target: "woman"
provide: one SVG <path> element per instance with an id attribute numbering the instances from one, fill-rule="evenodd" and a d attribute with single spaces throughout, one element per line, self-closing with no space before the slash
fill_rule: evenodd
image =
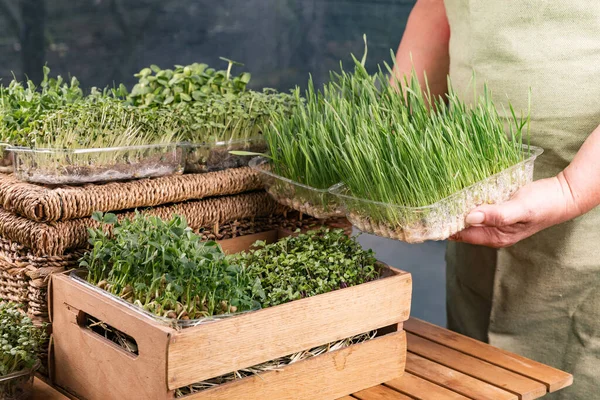
<path id="1" fill-rule="evenodd" d="M 467 102 L 473 94 L 470 82 L 475 71 L 478 88 L 486 81 L 498 104 L 507 107 L 509 99 L 515 110 L 527 111 L 529 91 L 531 87 L 531 143 L 546 150 L 535 165 L 535 182 L 523 188 L 509 201 L 500 205 L 485 205 L 469 214 L 467 220 L 471 227 L 453 237 L 447 251 L 447 299 L 449 328 L 575 374 L 573 387 L 555 394 L 555 398 L 574 399 L 600 399 L 597 388 L 600 383 L 600 207 L 600 151 L 600 3 L 583 0 L 476 0 L 418 0 L 412 12 L 397 54 L 397 76 L 408 74 L 413 65 L 422 78 L 425 71 L 432 92 L 441 96 L 447 90 L 446 77 L 449 72 L 454 89 L 466 93 L 462 96 Z"/>

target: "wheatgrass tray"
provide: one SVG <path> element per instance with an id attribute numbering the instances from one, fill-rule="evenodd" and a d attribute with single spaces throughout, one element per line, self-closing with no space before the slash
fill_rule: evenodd
<path id="1" fill-rule="evenodd" d="M 429 240 L 443 240 L 468 227 L 464 219 L 470 211 L 483 204 L 497 204 L 508 201 L 520 188 L 533 181 L 534 163 L 537 157 L 543 153 L 543 148 L 523 145 L 523 151 L 527 154 L 524 160 L 500 172 L 463 189 L 433 204 L 420 207 L 409 207 L 354 197 L 345 185 L 340 183 L 331 187 L 328 192 L 337 197 L 344 209 L 347 219 L 357 228 L 363 232 L 410 243 L 419 243 Z"/>

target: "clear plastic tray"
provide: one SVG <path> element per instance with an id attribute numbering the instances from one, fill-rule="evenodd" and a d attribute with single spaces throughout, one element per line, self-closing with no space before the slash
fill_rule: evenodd
<path id="1" fill-rule="evenodd" d="M 14 155 L 14 173 L 19 179 L 30 182 L 52 185 L 71 184 L 80 184 L 165 176 L 183 172 L 184 152 L 183 148 L 177 144 L 151 145 L 108 148 L 79 149 L 75 150 L 26 148 L 22 147 L 10 147 L 6 149 Z"/>
<path id="2" fill-rule="evenodd" d="M 230 154 L 230 151 L 245 151 L 257 153 L 265 153 L 267 149 L 266 143 L 262 137 L 248 138 L 250 139 L 231 141 L 221 141 L 210 143 L 203 143 L 199 144 L 189 143 L 182 144 L 186 149 L 186 155 L 185 172 L 190 173 L 197 173 L 217 171 L 233 168 L 248 166 L 251 156 L 245 156 Z"/>
<path id="3" fill-rule="evenodd" d="M 13 173 L 13 154 L 6 149 L 10 146 L 5 143 L 0 143 L 0 173 Z"/>
<path id="4" fill-rule="evenodd" d="M 466 228 L 465 218 L 470 211 L 483 204 L 496 204 L 506 201 L 520 188 L 533 180 L 534 161 L 544 151 L 540 148 L 531 146 L 523 146 L 528 155 L 526 159 L 519 163 L 462 190 L 431 205 L 420 207 L 408 207 L 357 198 L 352 196 L 343 184 L 338 184 L 330 188 L 330 192 L 339 198 L 346 212 L 346 216 L 353 225 L 363 232 L 411 243 L 419 243 L 428 240 L 443 240 Z"/>
<path id="5" fill-rule="evenodd" d="M 255 157 L 250 161 L 249 166 L 254 170 L 259 172 L 263 183 L 268 193 L 278 202 L 293 209 L 318 219 L 324 219 L 343 216 L 344 214 L 336 197 L 330 193 L 325 189 L 317 189 L 291 180 L 280 176 L 271 172 L 268 160 L 263 157 Z"/>
<path id="6" fill-rule="evenodd" d="M 33 381 L 35 372 L 40 366 L 39 360 L 32 368 L 20 371 L 4 376 L 0 376 L 0 399 L 7 400 L 27 400 L 33 398 Z"/>
<path id="7" fill-rule="evenodd" d="M 104 290 L 88 282 L 85 278 L 87 271 L 83 270 L 75 270 L 70 273 L 70 277 L 77 282 L 83 285 L 101 295 L 109 298 L 144 316 L 145 317 L 176 329 L 182 329 L 222 320 L 255 311 L 259 309 L 238 312 L 207 317 L 199 319 L 189 320 L 183 320 L 164 317 L 149 312 L 138 306 L 128 302 L 120 297 Z"/>

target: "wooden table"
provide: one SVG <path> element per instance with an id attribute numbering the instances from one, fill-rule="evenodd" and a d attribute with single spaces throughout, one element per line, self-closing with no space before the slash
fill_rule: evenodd
<path id="1" fill-rule="evenodd" d="M 521 399 L 525 400 L 539 398 L 570 385 L 573 380 L 572 375 L 452 332 L 440 327 L 412 318 L 404 324 L 408 340 L 408 351 L 406 371 L 403 377 L 346 397 L 339 400 L 454 400 L 475 399 L 496 400 Z M 36 379 L 36 399 L 55 400 L 65 400 L 68 398 Z"/>
<path id="2" fill-rule="evenodd" d="M 402 378 L 354 394 L 342 400 L 401 400 L 405 399 L 442 400 L 475 399 L 535 399 L 573 384 L 571 375 L 553 368 L 491 346 L 425 322 L 412 318 L 403 325 L 407 332 L 408 348 L 406 371 Z"/>

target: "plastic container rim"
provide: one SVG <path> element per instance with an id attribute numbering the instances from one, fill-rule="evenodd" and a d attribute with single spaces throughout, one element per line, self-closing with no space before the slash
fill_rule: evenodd
<path id="1" fill-rule="evenodd" d="M 7 375 L 1 376 L 0 377 L 0 383 L 28 375 L 30 375 L 34 372 L 38 370 L 41 365 L 41 364 L 40 360 L 36 360 L 36 361 L 32 367 L 27 369 L 20 370 Z"/>
<path id="2" fill-rule="evenodd" d="M 201 142 L 185 141 L 180 143 L 181 147 L 192 148 L 224 146 L 235 144 L 241 144 L 257 142 L 263 142 L 265 141 L 263 136 L 255 136 L 245 139 L 227 140 L 217 141 Z"/>
<path id="3" fill-rule="evenodd" d="M 97 148 L 75 149 L 38 148 L 33 148 L 7 145 L 6 151 L 17 153 L 41 153 L 52 154 L 56 153 L 71 154 L 80 154 L 97 153 L 117 151 L 129 151 L 151 149 L 168 149 L 172 148 L 176 149 L 182 146 L 178 143 L 168 143 L 166 144 L 154 144 L 130 146 L 115 147 Z"/>
<path id="4" fill-rule="evenodd" d="M 337 183 L 326 190 L 331 194 L 341 198 L 363 203 L 367 203 L 379 206 L 391 207 L 399 209 L 415 211 L 432 209 L 440 206 L 440 204 L 448 201 L 464 192 L 468 191 L 480 183 L 498 176 L 520 165 L 534 160 L 541 155 L 544 151 L 542 148 L 531 145 L 522 145 L 523 151 L 531 151 L 530 156 L 516 164 L 475 183 L 436 202 L 432 204 L 423 206 L 415 207 L 405 206 L 365 199 L 352 196 L 344 193 L 347 189 L 343 183 Z"/>
<path id="5" fill-rule="evenodd" d="M 86 272 L 82 269 L 77 269 L 70 272 L 69 277 L 75 281 L 85 286 L 93 291 L 118 302 L 118 303 L 155 322 L 159 322 L 172 327 L 183 328 L 187 328 L 204 324 L 215 322 L 226 319 L 231 318 L 251 312 L 260 310 L 260 308 L 217 316 L 213 316 L 190 320 L 181 320 L 164 317 L 157 315 L 145 310 L 140 307 L 130 303 L 119 297 L 90 283 L 79 275 L 80 275 Z"/>
<path id="6" fill-rule="evenodd" d="M 331 193 L 328 191 L 332 188 L 324 189 L 318 189 L 289 179 L 273 173 L 269 171 L 259 168 L 259 166 L 268 163 L 268 159 L 264 157 L 259 157 L 252 158 L 249 163 L 249 167 L 261 173 L 269 176 L 292 185 L 296 186 L 312 191 L 325 194 L 326 193 Z M 341 183 L 336 184 L 341 186 Z"/>

